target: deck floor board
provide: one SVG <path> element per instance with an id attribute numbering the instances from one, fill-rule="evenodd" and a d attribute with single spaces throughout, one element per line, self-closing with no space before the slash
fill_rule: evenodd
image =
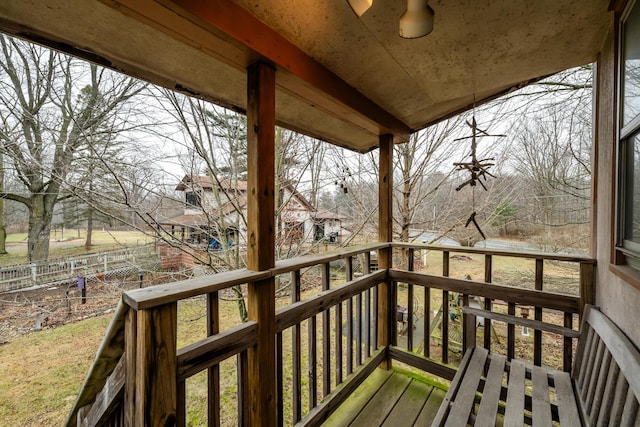
<path id="1" fill-rule="evenodd" d="M 372 375 L 322 424 L 327 427 L 360 426 L 368 427 L 406 425 L 428 425 L 436 414 L 446 392 L 396 370 L 387 371 L 377 368 Z"/>

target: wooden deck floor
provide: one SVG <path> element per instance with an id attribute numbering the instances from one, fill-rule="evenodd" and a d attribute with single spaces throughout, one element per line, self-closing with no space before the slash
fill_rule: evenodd
<path id="1" fill-rule="evenodd" d="M 377 369 L 369 377 L 332 415 L 323 425 L 332 427 L 347 426 L 362 426 L 366 427 L 385 426 L 428 426 L 436 414 L 446 392 L 395 370 L 386 371 L 381 369 Z"/>

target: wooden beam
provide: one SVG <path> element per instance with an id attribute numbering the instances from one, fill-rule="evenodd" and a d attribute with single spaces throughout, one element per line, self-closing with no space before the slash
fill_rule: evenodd
<path id="1" fill-rule="evenodd" d="M 393 182 L 392 178 L 393 170 L 393 136 L 388 134 L 380 136 L 379 173 L 379 213 L 378 218 L 380 242 L 390 242 L 394 239 L 392 233 L 393 227 Z M 378 286 L 378 320 L 377 341 L 379 347 L 387 347 L 391 344 L 392 310 L 392 296 L 391 281 L 387 279 Z M 378 270 L 386 270 L 392 267 L 392 251 L 391 247 L 379 249 L 378 258 Z M 381 366 L 387 369 L 391 368 L 391 358 L 387 357 Z"/>
<path id="2" fill-rule="evenodd" d="M 287 71 L 279 76 L 279 83 L 289 92 L 306 99 L 332 113 L 338 118 L 345 119 L 377 135 L 390 134 L 397 136 L 400 141 L 408 141 L 411 129 L 404 123 L 363 95 L 338 76 L 326 68 L 291 42 L 232 0 L 174 0 L 162 2 L 172 10 L 175 4 L 202 24 L 221 32 L 247 48 L 254 53 L 254 59 L 263 58 L 276 66 L 278 70 Z"/>
<path id="3" fill-rule="evenodd" d="M 247 269 L 258 271 L 268 270 L 275 267 L 275 70 L 264 63 L 257 63 L 248 68 L 247 149 L 248 176 Z M 248 299 L 247 304 L 249 319 L 257 323 L 257 344 L 247 350 L 247 389 L 243 391 L 247 404 L 249 420 L 247 424 L 254 426 L 272 426 L 277 424 L 276 396 L 275 323 L 275 281 L 274 276 L 248 283 Z"/>

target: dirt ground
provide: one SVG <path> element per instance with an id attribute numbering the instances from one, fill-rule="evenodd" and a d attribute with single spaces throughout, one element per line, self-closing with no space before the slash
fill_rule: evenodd
<path id="1" fill-rule="evenodd" d="M 71 284 L 58 285 L 30 290 L 24 290 L 0 294 L 0 345 L 8 342 L 23 334 L 42 329 L 52 328 L 91 317 L 111 313 L 116 305 L 124 288 L 136 286 L 132 284 L 128 285 L 120 281 L 92 281 L 87 284 L 86 303 L 82 303 L 81 292 L 75 283 Z"/>
<path id="2" fill-rule="evenodd" d="M 137 275 L 114 276 L 88 280 L 86 286 L 86 297 L 83 302 L 82 293 L 79 289 L 75 280 L 67 283 L 15 291 L 0 294 L 0 345 L 7 343 L 24 334 L 40 330 L 55 328 L 59 326 L 93 317 L 111 313 L 115 308 L 124 291 L 139 288 L 141 283 Z M 157 273 L 143 278 L 142 287 L 184 279 L 184 276 L 177 276 L 170 273 Z"/>

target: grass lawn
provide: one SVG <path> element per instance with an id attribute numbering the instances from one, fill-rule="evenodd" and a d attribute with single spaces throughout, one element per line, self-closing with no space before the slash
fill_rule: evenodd
<path id="1" fill-rule="evenodd" d="M 76 256 L 108 250 L 140 245 L 154 241 L 153 237 L 135 230 L 125 231 L 94 230 L 92 234 L 92 247 L 88 250 L 84 247 L 86 236 L 86 230 L 80 230 L 80 234 L 75 230 L 66 230 L 63 240 L 59 230 L 51 234 L 49 255 L 51 259 Z M 7 235 L 6 247 L 8 254 L 0 255 L 0 266 L 28 263 L 27 252 L 27 233 L 15 233 Z"/>
<path id="2" fill-rule="evenodd" d="M 53 329 L 47 329 L 37 333 L 28 334 L 0 347 L 0 420 L 0 424 L 6 426 L 55 426 L 62 425 L 74 401 L 110 320 L 110 316 L 103 316 Z"/>

